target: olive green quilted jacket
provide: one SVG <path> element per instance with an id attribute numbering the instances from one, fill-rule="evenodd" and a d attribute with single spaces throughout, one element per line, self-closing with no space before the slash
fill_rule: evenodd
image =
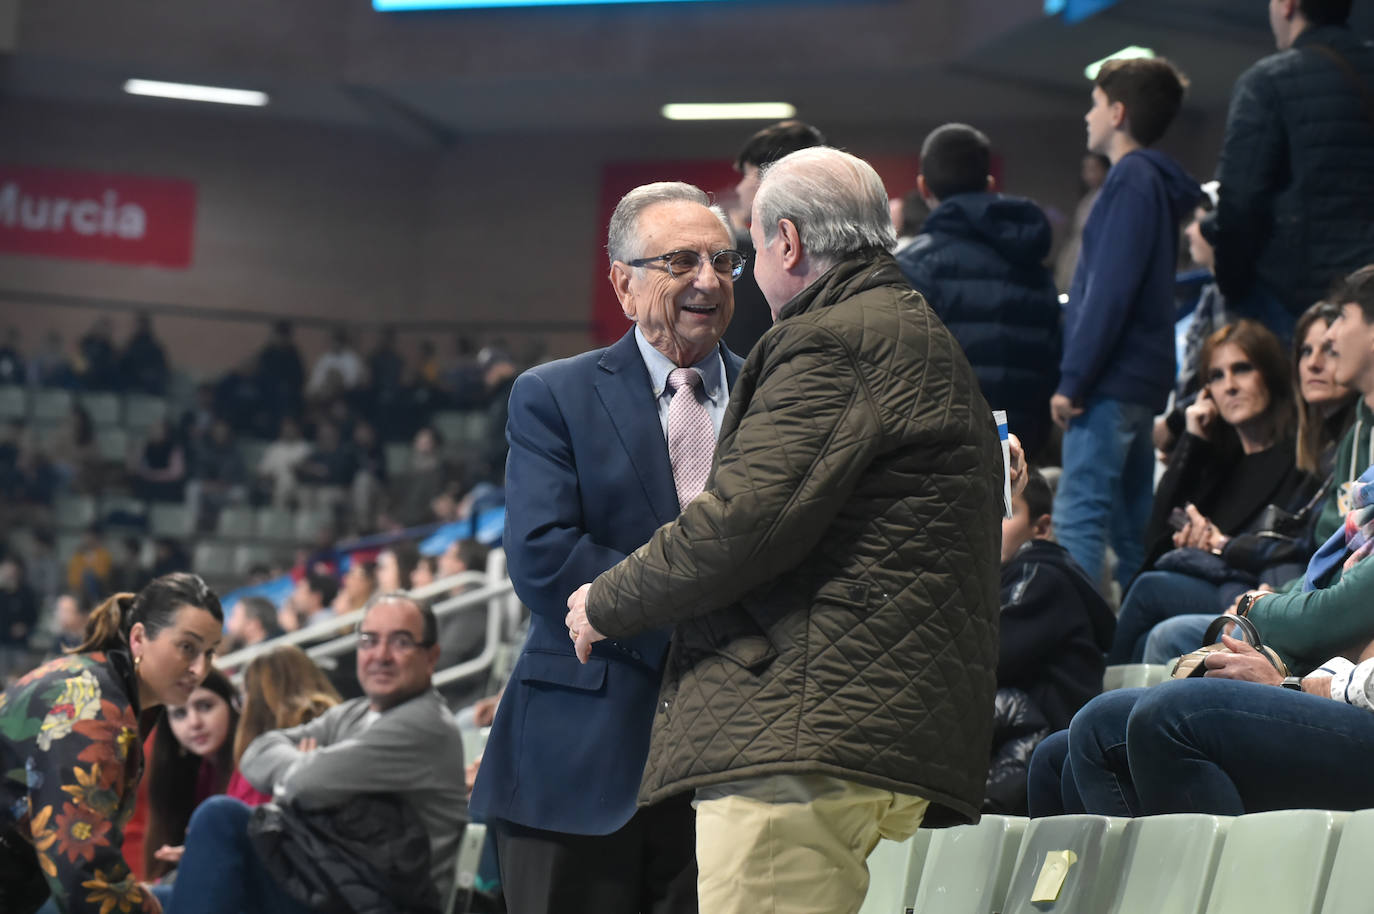
<path id="1" fill-rule="evenodd" d="M 885 253 L 840 262 L 788 304 L 750 355 L 734 387 L 707 490 L 635 553 L 597 578 L 589 594 L 588 617 L 597 630 L 612 639 L 676 623 L 640 796 L 648 804 L 687 789 L 768 774 L 824 774 L 930 799 L 929 825 L 976 820 L 988 766 L 996 667 L 1002 464 L 996 429 L 970 366 L 952 336 Z"/>

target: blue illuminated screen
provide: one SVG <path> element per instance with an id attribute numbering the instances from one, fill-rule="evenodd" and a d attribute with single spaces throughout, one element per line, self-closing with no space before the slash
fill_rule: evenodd
<path id="1" fill-rule="evenodd" d="M 509 8 L 547 6 L 592 5 L 657 2 L 735 2 L 735 0 L 373 0 L 374 9 L 378 11 L 491 8 Z"/>

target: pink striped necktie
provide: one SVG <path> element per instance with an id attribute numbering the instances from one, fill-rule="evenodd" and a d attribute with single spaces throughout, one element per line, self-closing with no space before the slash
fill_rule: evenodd
<path id="1" fill-rule="evenodd" d="M 674 392 L 668 412 L 668 451 L 681 509 L 703 491 L 710 470 L 716 443 L 714 425 L 706 409 L 697 399 L 696 390 L 703 382 L 700 374 L 695 368 L 677 368 L 669 374 L 667 384 Z"/>

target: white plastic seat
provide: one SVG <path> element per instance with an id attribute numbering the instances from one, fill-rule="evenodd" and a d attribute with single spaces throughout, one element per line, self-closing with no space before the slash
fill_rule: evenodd
<path id="1" fill-rule="evenodd" d="M 90 393 L 82 395 L 80 402 L 86 411 L 94 425 L 98 427 L 119 425 L 121 420 L 121 403 L 120 398 L 117 394 L 109 393 Z"/>
<path id="2" fill-rule="evenodd" d="M 486 840 L 487 828 L 483 823 L 469 822 L 466 826 L 460 842 L 455 864 L 455 878 L 444 908 L 446 912 L 454 911 L 459 895 L 473 891 L 483 846 Z"/>
<path id="3" fill-rule="evenodd" d="M 926 914 L 990 914 L 999 911 L 1009 885 L 1019 848 L 1026 832 L 1028 820 L 1023 818 L 985 815 L 978 824 L 937 830 L 932 836 L 915 896 L 914 910 Z"/>
<path id="4" fill-rule="evenodd" d="M 1005 902 L 999 910 L 1004 914 L 1043 914 L 1048 911 L 1069 914 L 1104 911 L 1115 892 L 1120 875 L 1120 863 L 1124 846 L 1121 840 L 1128 819 L 1088 815 L 1065 815 L 1031 820 L 1022 843 Z M 1077 858 L 1067 869 L 1056 897 L 1051 901 L 1033 901 L 1035 887 L 1044 870 L 1051 865 L 1050 855 L 1070 850 Z"/>
<path id="5" fill-rule="evenodd" d="M 1143 817 L 1127 822 L 1123 838 L 1122 874 L 1114 898 L 1104 914 L 1203 914 L 1221 853 L 1232 818 L 1199 814 L 1180 814 Z"/>
<path id="6" fill-rule="evenodd" d="M 858 914 L 902 914 L 915 899 L 933 832 L 928 829 L 918 829 L 915 835 L 903 842 L 881 840 L 869 857 L 867 863 L 870 878 L 868 892 Z"/>
<path id="7" fill-rule="evenodd" d="M 129 442 L 127 433 L 122 428 L 115 426 L 99 428 L 96 432 L 96 444 L 102 459 L 112 463 L 125 463 L 128 457 Z"/>
<path id="8" fill-rule="evenodd" d="M 1286 914 L 1317 914 L 1322 907 L 1326 884 L 1332 869 L 1338 840 L 1349 813 L 1315 810 L 1283 810 L 1236 817 L 1229 829 L 1208 901 L 1207 914 L 1254 914 L 1271 911 Z M 1274 772 L 1274 776 L 1302 777 L 1301 772 Z M 1367 896 L 1355 910 L 1368 910 L 1372 902 Z"/>
<path id="9" fill-rule="evenodd" d="M 34 423 L 49 423 L 53 424 L 61 422 L 70 412 L 73 398 L 70 392 L 64 390 L 40 389 L 34 395 L 32 405 Z"/>
<path id="10" fill-rule="evenodd" d="M 149 526 L 153 536 L 164 536 L 179 537 L 188 535 L 191 531 L 191 512 L 181 503 L 153 503 L 149 511 Z"/>
<path id="11" fill-rule="evenodd" d="M 221 579 L 231 577 L 235 572 L 235 560 L 233 547 L 226 544 L 211 542 L 202 542 L 196 546 L 193 558 L 193 564 L 197 573 L 206 578 Z"/>
<path id="12" fill-rule="evenodd" d="M 28 397 L 24 387 L 13 385 L 0 386 L 0 419 L 26 418 L 28 414 Z"/>
<path id="13" fill-rule="evenodd" d="M 219 536 L 246 539 L 253 536 L 255 524 L 254 513 L 252 507 L 233 505 L 223 508 L 219 514 L 217 527 Z"/>
<path id="14" fill-rule="evenodd" d="M 58 527 L 67 530 L 79 530 L 84 529 L 97 520 L 97 507 L 94 497 L 82 495 L 60 497 L 55 503 L 55 517 Z"/>
<path id="15" fill-rule="evenodd" d="M 294 516 L 290 511 L 268 507 L 259 509 L 255 514 L 254 523 L 255 534 L 257 538 L 280 542 L 289 542 L 294 540 Z"/>
<path id="16" fill-rule="evenodd" d="M 142 394 L 128 394 L 124 401 L 124 423 L 127 428 L 137 430 L 146 429 L 163 419 L 167 418 L 168 408 L 166 401 L 158 397 Z"/>
<path id="17" fill-rule="evenodd" d="M 1326 892 L 1322 907 L 1322 914 L 1347 914 L 1374 906 L 1374 853 L 1374 808 L 1351 813 L 1343 825 L 1329 878 L 1326 883 Z"/>

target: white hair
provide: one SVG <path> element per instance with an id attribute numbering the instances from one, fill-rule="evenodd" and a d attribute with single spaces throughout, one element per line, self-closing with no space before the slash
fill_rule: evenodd
<path id="1" fill-rule="evenodd" d="M 794 152 L 763 168 L 755 201 L 755 212 L 763 228 L 766 243 L 776 236 L 779 221 L 786 218 L 796 226 L 805 254 L 820 264 L 830 264 L 863 251 L 894 249 L 897 239 L 891 222 L 888 193 L 874 168 L 862 159 L 830 147 L 814 147 Z"/>
<path id="2" fill-rule="evenodd" d="M 729 237 L 734 238 L 728 218 L 720 207 L 712 204 L 708 194 L 695 186 L 684 182 L 656 182 L 637 187 L 623 196 L 618 203 L 609 221 L 607 249 L 610 262 L 627 262 L 647 253 L 639 250 L 639 219 L 644 211 L 655 204 L 673 202 L 686 202 L 695 203 L 707 208 L 721 221 Z"/>

